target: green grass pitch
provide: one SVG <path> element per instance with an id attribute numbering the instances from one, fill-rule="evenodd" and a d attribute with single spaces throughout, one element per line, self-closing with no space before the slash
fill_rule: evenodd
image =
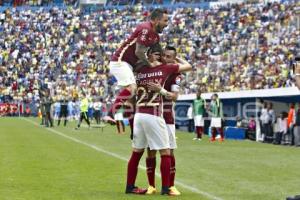
<path id="1" fill-rule="evenodd" d="M 0 118 L 0 200 L 100 200 L 131 199 L 163 199 L 198 200 L 218 199 L 231 200 L 281 200 L 288 196 L 300 194 L 300 148 L 285 146 L 277 146 L 247 141 L 240 141 L 228 140 L 223 143 L 209 143 L 207 137 L 202 141 L 192 141 L 193 135 L 185 132 L 177 131 L 178 147 L 176 151 L 177 171 L 176 177 L 177 187 L 183 194 L 178 197 L 170 197 L 158 195 L 144 196 L 126 195 L 124 192 L 125 188 L 127 161 L 131 153 L 131 145 L 128 126 L 126 135 L 117 135 L 114 127 L 107 126 L 102 133 L 100 128 L 88 129 L 84 126 L 78 131 L 74 131 L 75 123 L 69 123 L 67 127 L 60 126 L 49 129 L 39 126 L 40 120 L 36 118 Z M 145 156 L 143 156 L 137 179 L 137 185 L 141 187 L 147 187 L 146 171 L 142 168 L 145 164 Z M 161 178 L 156 177 L 156 186 L 160 189 Z M 156 170 L 159 175 L 159 159 Z"/>

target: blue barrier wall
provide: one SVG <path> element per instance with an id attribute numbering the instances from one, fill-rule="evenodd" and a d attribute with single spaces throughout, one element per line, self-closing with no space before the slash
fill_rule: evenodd
<path id="1" fill-rule="evenodd" d="M 223 113 L 225 117 L 224 126 L 236 126 L 236 117 L 241 117 L 242 119 L 249 118 L 253 115 L 253 116 L 257 116 L 258 112 L 262 105 L 257 102 L 262 101 L 268 101 L 273 102 L 275 111 L 277 115 L 282 111 L 288 112 L 288 108 L 290 103 L 296 103 L 296 104 L 300 103 L 300 92 L 296 91 L 295 95 L 289 95 L 285 96 L 280 93 L 276 94 L 281 96 L 261 97 L 251 97 L 251 93 L 249 93 L 249 97 L 239 98 L 235 96 L 231 98 L 227 98 L 221 99 L 223 106 Z M 175 122 L 177 128 L 186 130 L 193 131 L 193 120 L 189 120 L 187 116 L 187 112 L 193 101 L 194 100 L 190 98 L 184 99 L 181 98 L 180 100 L 176 102 L 175 109 L 175 114 L 176 118 Z M 205 120 L 205 124 L 206 130 L 209 126 L 210 120 Z M 281 107 L 276 109 L 276 103 L 281 104 Z M 285 107 L 281 109 L 282 105 Z M 262 89 L 261 92 L 265 92 Z M 206 101 L 209 103 L 209 100 Z"/>

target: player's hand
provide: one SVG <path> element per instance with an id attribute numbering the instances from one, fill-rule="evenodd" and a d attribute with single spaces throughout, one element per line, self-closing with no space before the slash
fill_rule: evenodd
<path id="1" fill-rule="evenodd" d="M 162 88 L 160 84 L 156 83 L 148 83 L 148 84 L 147 86 L 149 90 L 159 93 L 161 89 Z"/>

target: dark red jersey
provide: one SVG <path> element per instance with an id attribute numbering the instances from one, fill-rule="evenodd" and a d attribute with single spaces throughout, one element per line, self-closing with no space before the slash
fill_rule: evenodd
<path id="1" fill-rule="evenodd" d="M 111 60 L 114 61 L 124 61 L 128 63 L 129 63 L 134 69 L 137 61 L 138 61 L 138 57 L 135 54 L 136 47 L 136 43 L 142 44 L 143 45 L 147 47 L 149 47 L 159 42 L 159 35 L 155 32 L 154 31 L 151 22 L 144 22 L 146 23 L 139 24 L 134 31 L 126 41 L 122 43 L 121 47 L 119 47 L 113 55 Z"/>
<path id="2" fill-rule="evenodd" d="M 180 66 L 172 64 L 170 65 L 163 64 L 155 67 L 149 67 L 143 68 L 139 70 L 136 76 L 138 90 L 137 88 L 137 104 L 136 102 L 137 109 L 137 113 L 145 113 L 158 116 L 162 116 L 163 108 L 163 100 L 161 95 L 152 91 L 147 88 L 148 83 L 158 83 L 164 87 L 165 83 L 169 76 L 173 75 L 178 73 L 179 67 Z"/>
<path id="3" fill-rule="evenodd" d="M 167 124 L 174 124 L 175 122 L 174 111 L 174 107 L 173 109 L 174 104 L 173 101 L 165 98 L 163 98 L 163 116 L 166 123 Z M 165 89 L 168 91 L 173 92 L 176 87 L 179 87 L 181 79 L 182 79 L 180 74 L 177 73 L 177 74 L 172 75 L 168 77 L 167 82 L 166 80 L 164 89 Z"/>

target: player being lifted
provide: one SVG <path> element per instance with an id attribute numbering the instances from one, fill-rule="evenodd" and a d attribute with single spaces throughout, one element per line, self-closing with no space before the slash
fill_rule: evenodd
<path id="1" fill-rule="evenodd" d="M 145 54 L 148 48 L 157 43 L 159 43 L 160 38 L 158 34 L 161 33 L 168 23 L 168 16 L 165 10 L 158 9 L 154 9 L 150 15 L 150 20 L 146 22 L 139 24 L 134 31 L 130 36 L 116 51 L 112 56 L 111 61 L 109 65 L 111 74 L 114 75 L 117 80 L 119 86 L 123 87 L 123 90 L 120 91 L 113 105 L 112 105 L 108 115 L 103 118 L 105 122 L 106 121 L 110 123 L 115 123 L 113 116 L 115 113 L 126 101 L 131 100 L 135 93 L 136 89 L 136 81 L 133 72 L 142 67 L 151 66 Z M 133 118 L 129 116 L 131 128 L 133 124 Z"/>
<path id="2" fill-rule="evenodd" d="M 137 72 L 137 87 L 138 85 L 137 94 L 136 113 L 134 119 L 134 131 L 132 147 L 133 147 L 133 151 L 130 160 L 128 161 L 127 178 L 126 193 L 144 194 L 148 191 L 135 186 L 135 182 L 137 174 L 139 161 L 143 154 L 145 148 L 149 147 L 152 150 L 159 150 L 161 157 L 161 163 L 160 165 L 162 181 L 162 187 L 161 194 L 174 195 L 170 190 L 170 171 L 171 167 L 170 144 L 168 132 L 165 121 L 162 116 L 163 110 L 163 102 L 162 95 L 166 95 L 165 90 L 163 90 L 159 93 L 149 90 L 148 86 L 151 83 L 158 83 L 164 87 L 165 83 L 169 76 L 174 75 L 180 72 L 187 71 L 192 68 L 190 64 L 182 60 L 181 59 L 179 64 L 163 64 L 157 60 L 160 59 L 162 51 L 159 45 L 157 45 L 149 50 L 149 57 L 152 62 L 151 67 L 147 67 Z"/>

